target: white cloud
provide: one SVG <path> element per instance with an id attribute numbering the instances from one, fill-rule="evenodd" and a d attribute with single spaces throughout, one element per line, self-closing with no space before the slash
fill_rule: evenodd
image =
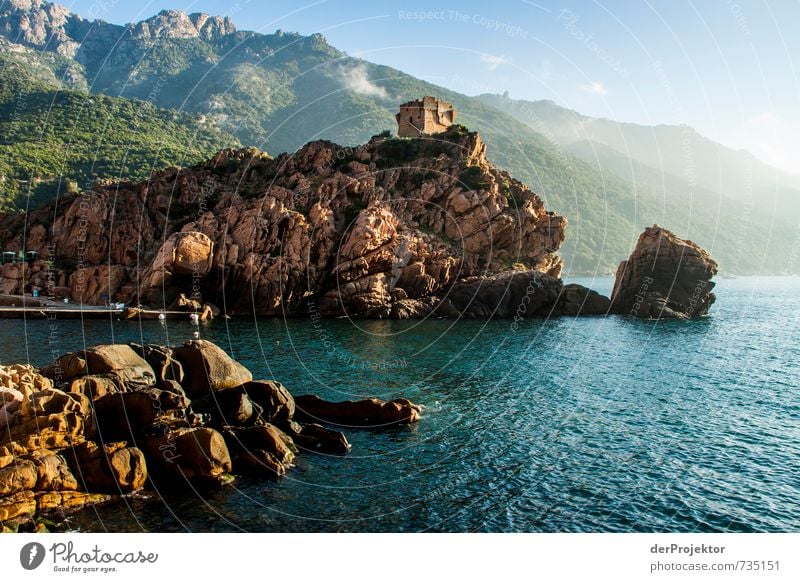
<path id="1" fill-rule="evenodd" d="M 594 81 L 589 83 L 581 85 L 580 88 L 583 91 L 595 95 L 604 96 L 608 94 L 608 91 L 605 86 L 603 82 L 599 81 Z"/>
<path id="2" fill-rule="evenodd" d="M 496 55 L 482 54 L 480 57 L 480 61 L 484 64 L 489 71 L 494 71 L 500 66 L 508 64 L 512 62 L 512 58 L 502 55 L 498 56 Z"/>
<path id="3" fill-rule="evenodd" d="M 744 142 L 752 153 L 767 163 L 789 172 L 800 174 L 800 158 L 797 154 L 800 149 L 800 119 L 787 119 L 780 114 L 772 111 L 768 111 L 752 117 L 743 124 Z"/>
<path id="4" fill-rule="evenodd" d="M 386 89 L 370 81 L 368 75 L 366 65 L 362 64 L 352 66 L 348 66 L 342 65 L 338 67 L 337 73 L 344 86 L 355 93 L 370 96 L 382 98 L 387 98 L 388 96 Z"/>

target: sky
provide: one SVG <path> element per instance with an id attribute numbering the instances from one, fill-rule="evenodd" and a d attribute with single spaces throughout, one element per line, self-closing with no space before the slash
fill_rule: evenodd
<path id="1" fill-rule="evenodd" d="M 508 92 L 513 99 L 548 99 L 587 115 L 646 124 L 688 124 L 707 136 L 731 147 L 749 150 L 764 161 L 791 172 L 800 173 L 800 39 L 800 0 L 629 0 L 611 1 L 575 0 L 425 1 L 267 0 L 157 0 L 134 2 L 118 0 L 68 0 L 60 2 L 83 16 L 121 24 L 144 19 L 166 8 L 231 16 L 239 29 L 270 33 L 278 29 L 306 34 L 322 33 L 333 46 L 353 56 L 399 69 L 414 76 L 470 95 Z"/>

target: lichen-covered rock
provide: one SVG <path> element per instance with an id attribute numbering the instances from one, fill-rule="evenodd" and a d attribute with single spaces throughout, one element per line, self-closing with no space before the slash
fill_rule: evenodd
<path id="1" fill-rule="evenodd" d="M 717 264 L 706 251 L 691 241 L 681 239 L 661 226 L 654 225 L 643 232 L 628 260 L 622 262 L 618 268 L 611 300 L 614 313 L 643 318 L 670 318 L 685 319 L 705 315 L 716 298 L 712 291 L 715 284 L 710 280 L 717 272 Z"/>

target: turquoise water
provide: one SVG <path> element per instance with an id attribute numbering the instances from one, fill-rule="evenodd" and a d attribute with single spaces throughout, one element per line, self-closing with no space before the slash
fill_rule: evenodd
<path id="1" fill-rule="evenodd" d="M 616 317 L 570 318 L 525 321 L 515 333 L 507 321 L 489 322 L 430 320 L 420 322 L 277 319 L 216 321 L 202 327 L 202 335 L 228 349 L 258 377 L 280 379 L 294 394 L 315 393 L 330 399 L 405 396 L 428 407 L 419 425 L 389 430 L 346 430 L 354 449 L 346 458 L 303 453 L 296 469 L 277 482 L 240 477 L 233 486 L 220 491 L 134 498 L 71 515 L 70 526 L 85 531 L 728 531 L 800 531 L 800 278 L 742 278 L 718 281 L 718 301 L 709 318 L 688 322 L 647 322 Z M 1 360 L 45 363 L 52 353 L 108 341 L 181 342 L 191 334 L 189 322 L 148 323 L 59 321 L 53 331 L 45 321 L 0 321 Z M 607 293 L 611 280 L 594 280 L 592 287 Z"/>

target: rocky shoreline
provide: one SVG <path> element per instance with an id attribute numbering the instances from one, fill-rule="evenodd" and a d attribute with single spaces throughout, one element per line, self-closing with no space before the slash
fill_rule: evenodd
<path id="1" fill-rule="evenodd" d="M 235 475 L 247 473 L 274 479 L 289 471 L 297 454 L 345 455 L 351 447 L 339 427 L 387 428 L 419 421 L 422 407 L 405 399 L 329 402 L 312 395 L 295 397 L 275 380 L 254 380 L 250 371 L 227 355 L 221 348 L 205 340 L 192 340 L 179 347 L 129 344 L 101 345 L 61 356 L 52 364 L 40 370 L 21 364 L 0 367 L 0 525 L 2 531 L 33 530 L 39 517 L 58 514 L 155 487 L 190 491 L 198 487 L 222 487 L 234 481 Z"/>
<path id="2" fill-rule="evenodd" d="M 717 265 L 705 250 L 656 225 L 644 231 L 629 258 L 619 265 L 611 298 L 561 280 L 562 260 L 557 252 L 565 238 L 566 219 L 546 209 L 537 194 L 488 162 L 480 135 L 453 125 L 443 133 L 407 141 L 382 135 L 355 149 L 314 141 L 295 153 L 273 158 L 255 149 L 227 150 L 193 168 L 163 170 L 142 183 L 100 184 L 87 192 L 57 200 L 25 215 L 0 215 L 5 263 L 0 265 L 0 294 L 22 296 L 36 291 L 52 304 L 65 298 L 79 305 L 126 304 L 133 318 L 187 312 L 197 321 L 218 316 L 409 318 L 513 318 L 512 326 L 529 317 L 621 314 L 634 317 L 688 319 L 709 313 Z M 30 527 L 37 516 L 98 503 L 150 487 L 222 487 L 244 472 L 275 478 L 287 473 L 298 453 L 345 455 L 351 447 L 339 427 L 387 427 L 419 421 L 422 407 L 404 399 L 329 403 L 313 395 L 296 397 L 275 380 L 254 380 L 250 371 L 209 341 L 193 340 L 181 346 L 103 345 L 64 355 L 40 371 L 24 364 L 0 367 L 0 522 L 4 530 Z"/>
<path id="3" fill-rule="evenodd" d="M 654 225 L 619 271 L 612 299 L 583 288 L 561 282 L 562 260 L 557 253 L 565 239 L 567 219 L 547 210 L 539 195 L 487 161 L 485 145 L 478 134 L 456 124 L 440 134 L 402 140 L 383 134 L 358 147 L 345 147 L 326 141 L 311 142 L 294 154 L 282 154 L 274 159 L 254 148 L 220 151 L 213 159 L 192 168 L 160 170 L 145 182 L 100 184 L 81 194 L 63 197 L 25 215 L 0 213 L 0 230 L 6 233 L 2 249 L 8 253 L 31 253 L 31 261 L 0 265 L 0 293 L 19 295 L 37 290 L 41 296 L 86 305 L 117 302 L 154 310 L 190 311 L 208 318 L 220 313 L 230 316 L 305 316 L 409 319 L 429 316 L 478 318 L 623 313 L 639 317 L 689 317 L 706 313 L 712 285 L 698 289 L 697 280 L 710 280 L 718 267 L 703 250 Z M 687 279 L 688 299 L 681 288 L 671 308 L 672 281 Z M 642 310 L 631 308 L 641 293 L 653 294 Z M 643 288 L 642 278 L 652 276 L 655 287 Z M 682 304 L 692 298 L 692 310 Z"/>

